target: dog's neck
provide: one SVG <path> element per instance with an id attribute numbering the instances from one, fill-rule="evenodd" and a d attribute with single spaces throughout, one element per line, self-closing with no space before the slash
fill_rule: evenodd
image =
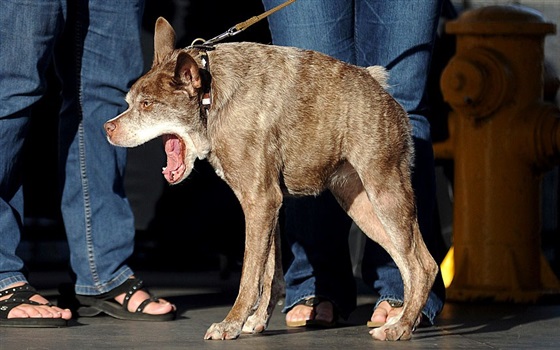
<path id="1" fill-rule="evenodd" d="M 209 59 L 208 55 L 206 51 L 202 51 L 201 56 L 203 84 L 202 89 L 203 89 L 201 103 L 201 110 L 204 118 L 207 118 L 212 104 L 211 81 L 210 66 Z"/>
<path id="2" fill-rule="evenodd" d="M 200 71 L 202 79 L 202 91 L 200 103 L 201 107 L 201 117 L 206 124 L 210 109 L 212 105 L 212 77 L 210 73 L 210 65 L 209 56 L 207 52 L 215 49 L 214 45 L 192 45 L 188 48 L 197 49 L 199 52 L 198 56 L 200 60 L 201 67 Z"/>

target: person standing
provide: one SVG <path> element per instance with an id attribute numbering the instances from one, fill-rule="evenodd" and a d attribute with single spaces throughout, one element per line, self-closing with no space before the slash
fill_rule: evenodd
<path id="1" fill-rule="evenodd" d="M 64 326 L 72 315 L 70 310 L 52 306 L 28 284 L 24 271 L 24 263 L 16 254 L 23 223 L 22 162 L 34 162 L 31 157 L 24 159 L 22 149 L 31 120 L 30 109 L 43 95 L 46 87 L 45 70 L 53 62 L 61 84 L 62 105 L 59 120 L 61 210 L 69 245 L 71 267 L 76 277 L 74 290 L 87 316 L 103 312 L 126 319 L 169 320 L 174 318 L 175 306 L 166 301 L 152 298 L 124 261 L 132 254 L 134 245 L 134 218 L 124 192 L 123 181 L 127 150 L 111 146 L 106 140 L 103 123 L 126 109 L 124 95 L 143 68 L 140 38 L 140 30 L 143 8 L 143 0 L 113 0 L 109 1 L 67 0 L 4 0 L 0 13 L 0 191 L 0 326 Z"/>
<path id="2" fill-rule="evenodd" d="M 420 229 L 430 252 L 437 257 L 441 255 L 437 250 L 437 239 L 432 228 L 432 217 L 435 204 L 435 186 L 434 163 L 425 91 L 436 33 L 443 0 L 306 0 L 296 2 L 273 14 L 268 18 L 273 44 L 296 47 L 318 51 L 343 61 L 360 66 L 382 65 L 389 70 L 389 91 L 408 113 L 412 124 L 415 153 L 412 182 L 415 192 Z M 338 315 L 345 317 L 356 307 L 356 287 L 352 272 L 348 247 L 348 233 L 349 223 L 331 195 L 327 194 L 316 198 L 295 199 L 287 203 L 285 231 L 293 256 L 286 272 L 286 321 L 288 326 L 318 325 L 331 326 L 335 324 Z M 380 295 L 371 318 L 372 324 L 381 325 L 401 310 L 403 298 L 403 283 L 398 269 L 387 253 L 378 244 L 367 240 L 362 263 L 362 279 Z M 427 303 L 422 312 L 425 322 L 431 323 L 444 306 L 445 288 L 440 274 L 437 278 Z M 262 0 L 267 10 L 279 5 L 284 0 Z"/>

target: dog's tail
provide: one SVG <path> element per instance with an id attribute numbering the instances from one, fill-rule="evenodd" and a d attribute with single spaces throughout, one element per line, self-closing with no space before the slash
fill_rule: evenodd
<path id="1" fill-rule="evenodd" d="M 370 75 L 386 90 L 389 86 L 388 82 L 389 74 L 388 72 L 384 67 L 380 66 L 371 66 L 366 68 Z"/>

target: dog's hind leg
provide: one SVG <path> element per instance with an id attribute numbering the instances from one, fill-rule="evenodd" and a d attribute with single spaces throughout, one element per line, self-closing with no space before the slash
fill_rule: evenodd
<path id="1" fill-rule="evenodd" d="M 260 297 L 258 308 L 248 319 L 245 323 L 242 329 L 243 333 L 259 333 L 264 331 L 267 327 L 269 319 L 274 309 L 284 290 L 284 283 L 280 242 L 280 234 L 279 225 L 277 224 L 273 238 L 274 242 L 271 247 L 271 252 L 266 262 L 265 272 L 263 284 L 272 286 L 270 289 L 264 288 Z"/>
<path id="2" fill-rule="evenodd" d="M 243 325 L 254 312 L 259 309 L 259 298 L 264 295 L 270 299 L 272 277 L 270 275 L 274 273 L 275 266 L 271 266 L 268 260 L 275 261 L 275 230 L 278 223 L 279 210 L 282 202 L 282 194 L 278 184 L 265 184 L 252 182 L 245 178 L 246 183 L 253 183 L 256 187 L 249 190 L 245 187 L 242 192 L 232 187 L 239 200 L 245 215 L 246 227 L 246 236 L 244 260 L 238 296 L 231 310 L 222 322 L 213 324 L 206 332 L 205 339 L 234 339 L 238 337 L 242 330 Z M 269 268 L 269 276 L 264 272 Z M 268 299 L 265 305 L 269 306 Z"/>
<path id="3" fill-rule="evenodd" d="M 384 340 L 403 340 L 410 339 L 413 327 L 426 301 L 437 272 L 437 266 L 427 249 L 420 234 L 416 217 L 414 199 L 410 183 L 405 174 L 397 169 L 391 173 L 377 174 L 370 172 L 360 177 L 355 173 L 344 176 L 345 181 L 335 181 L 329 187 L 341 205 L 366 235 L 381 245 L 391 256 L 400 270 L 404 286 L 404 306 L 400 315 L 393 318 L 382 327 L 372 331 L 372 336 L 377 339 Z"/>

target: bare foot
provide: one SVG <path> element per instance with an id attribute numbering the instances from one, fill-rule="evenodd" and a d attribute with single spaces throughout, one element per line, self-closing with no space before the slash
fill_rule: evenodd
<path id="1" fill-rule="evenodd" d="M 8 319 L 15 318 L 61 318 L 67 320 L 71 319 L 72 315 L 70 309 L 62 309 L 56 306 L 45 305 L 50 302 L 39 294 L 35 294 L 29 299 L 43 305 L 35 305 L 23 303 L 13 308 L 8 314 Z M 18 282 L 5 289 L 6 290 L 10 288 L 17 287 L 24 285 L 26 283 Z M 0 301 L 11 298 L 12 294 L 8 294 L 8 295 L 0 297 Z"/>
<path id="2" fill-rule="evenodd" d="M 300 324 L 304 325 L 306 321 L 310 320 L 321 321 L 327 323 L 331 323 L 334 317 L 333 306 L 331 302 L 326 300 L 321 302 L 315 306 L 311 306 L 300 304 L 295 306 L 287 313 L 286 318 L 286 322 L 288 325 L 293 324 Z"/>
<path id="3" fill-rule="evenodd" d="M 143 313 L 155 315 L 160 315 L 169 313 L 176 310 L 176 306 L 163 299 L 160 299 L 156 302 L 151 302 L 144 307 Z M 146 292 L 142 290 L 139 290 L 132 295 L 128 304 L 128 311 L 134 312 L 141 303 L 145 300 L 150 298 L 150 295 Z M 117 296 L 115 300 L 122 305 L 125 297 L 125 293 Z"/>
<path id="4" fill-rule="evenodd" d="M 385 324 L 389 319 L 398 315 L 402 311 L 402 307 L 391 307 L 388 301 L 383 301 L 376 307 L 372 315 L 371 319 L 371 323 L 377 326 L 381 326 Z"/>
<path id="5" fill-rule="evenodd" d="M 376 307 L 372 315 L 371 319 L 368 323 L 368 327 L 373 328 L 377 328 L 382 326 L 386 323 L 392 318 L 397 316 L 402 310 L 402 307 L 392 307 L 388 301 L 383 301 Z M 414 328 L 419 325 L 422 320 L 422 315 L 421 313 L 416 322 Z"/>

